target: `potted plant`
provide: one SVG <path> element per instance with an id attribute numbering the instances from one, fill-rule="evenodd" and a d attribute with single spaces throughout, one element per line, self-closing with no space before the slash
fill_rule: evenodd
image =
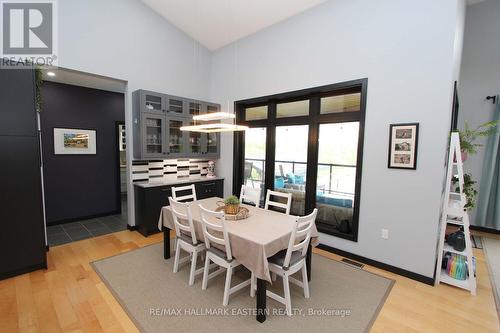
<path id="1" fill-rule="evenodd" d="M 474 187 L 476 183 L 476 181 L 472 180 L 472 176 L 469 174 L 464 174 L 464 182 L 463 193 L 465 194 L 467 201 L 464 207 L 469 210 L 475 207 L 476 199 L 478 192 Z M 454 177 L 453 178 L 453 184 L 456 184 L 458 182 L 458 178 Z M 459 186 L 457 186 L 455 190 L 455 191 L 459 192 L 460 190 Z"/>
<path id="2" fill-rule="evenodd" d="M 236 215 L 237 214 L 239 210 L 239 206 L 240 202 L 238 198 L 236 196 L 232 195 L 230 196 L 224 200 L 224 204 L 225 204 L 224 210 L 226 214 Z"/>
<path id="3" fill-rule="evenodd" d="M 488 137 L 496 132 L 497 121 L 491 121 L 484 123 L 480 125 L 475 129 L 471 129 L 467 121 L 466 121 L 464 125 L 464 131 L 456 130 L 459 134 L 461 151 L 462 153 L 462 161 L 467 161 L 468 155 L 472 155 L 477 153 L 477 148 L 484 146 L 475 142 L 478 138 L 483 137 Z"/>

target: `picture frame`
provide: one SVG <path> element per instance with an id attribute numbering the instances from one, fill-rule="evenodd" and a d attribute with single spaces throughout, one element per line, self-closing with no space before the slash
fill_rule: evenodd
<path id="1" fill-rule="evenodd" d="M 388 163 L 388 168 L 397 169 L 403 169 L 416 170 L 417 166 L 418 139 L 419 133 L 419 123 L 403 123 L 399 124 L 391 124 L 390 127 Z"/>
<path id="2" fill-rule="evenodd" d="M 54 138 L 54 155 L 96 155 L 96 130 L 84 129 L 55 128 L 54 128 L 53 130 Z"/>

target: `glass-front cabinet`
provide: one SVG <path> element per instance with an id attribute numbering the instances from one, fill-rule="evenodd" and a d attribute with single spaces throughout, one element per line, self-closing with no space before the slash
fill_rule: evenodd
<path id="1" fill-rule="evenodd" d="M 160 159 L 188 157 L 214 159 L 218 158 L 220 154 L 220 133 L 203 133 L 187 131 L 181 131 L 181 127 L 200 123 L 193 120 L 194 116 L 211 112 L 216 112 L 220 110 L 220 105 L 218 104 L 201 101 L 190 98 L 185 98 L 142 90 L 138 90 L 133 93 L 133 145 L 134 159 Z"/>
<path id="2" fill-rule="evenodd" d="M 166 154 L 165 145 L 165 116 L 152 113 L 141 113 L 141 122 L 142 126 L 141 130 L 142 138 L 142 155 L 147 158 L 154 158 Z"/>
<path id="3" fill-rule="evenodd" d="M 162 114 L 165 112 L 166 106 L 166 99 L 165 95 L 153 92 L 146 91 L 142 91 L 140 98 L 140 108 L 142 112 Z"/>

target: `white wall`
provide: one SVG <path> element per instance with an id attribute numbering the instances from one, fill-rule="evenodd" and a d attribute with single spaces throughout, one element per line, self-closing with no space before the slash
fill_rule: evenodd
<path id="1" fill-rule="evenodd" d="M 500 94 L 500 0 L 490 0 L 467 7 L 463 55 L 459 85 L 459 128 L 462 128 L 466 120 L 473 128 L 492 119 L 494 111 L 493 102 L 485 100 L 486 96 Z M 478 182 L 477 187 L 479 192 L 482 173 L 484 154 L 484 149 L 480 149 L 477 155 L 471 156 L 465 163 L 466 172 L 472 173 L 474 179 Z M 472 210 L 471 223 L 475 224 L 476 211 Z M 480 139 L 479 143 L 485 144 L 487 139 Z"/>
<path id="2" fill-rule="evenodd" d="M 368 88 L 359 228 L 359 239 L 357 243 L 322 234 L 321 243 L 431 277 L 434 272 L 437 233 L 447 140 L 450 123 L 453 78 L 458 75 L 457 63 L 460 52 L 460 26 L 463 22 L 464 2 L 455 0 L 433 0 L 411 1 L 389 0 L 333 0 L 214 52 L 211 77 L 211 99 L 232 107 L 232 101 L 368 77 Z M 416 171 L 387 169 L 389 124 L 399 122 L 419 122 L 421 127 L 418 156 L 418 167 Z M 224 135 L 219 173 L 226 177 L 226 194 L 230 193 L 233 166 L 232 135 Z M 390 229 L 390 240 L 381 239 L 381 228 Z"/>
<path id="3" fill-rule="evenodd" d="M 208 99 L 211 53 L 158 15 L 139 0 L 59 0 L 59 66 L 72 69 L 116 78 L 128 81 L 128 92 L 126 96 L 126 127 L 132 129 L 131 93 L 138 89 L 145 89 L 201 99 Z M 129 223 L 134 226 L 133 201 L 133 186 L 129 183 Z M 133 145 L 128 145 L 128 161 L 131 166 L 132 154 L 130 150 Z M 132 143 L 132 134 L 130 130 L 127 136 Z"/>

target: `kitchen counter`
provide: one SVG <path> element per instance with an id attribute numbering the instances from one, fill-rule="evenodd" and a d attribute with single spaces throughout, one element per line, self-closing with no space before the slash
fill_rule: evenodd
<path id="1" fill-rule="evenodd" d="M 219 177 L 212 178 L 202 177 L 191 177 L 187 178 L 181 178 L 176 180 L 168 181 L 163 181 L 141 182 L 137 182 L 133 185 L 144 188 L 149 188 L 162 186 L 166 186 L 180 184 L 184 184 L 201 182 L 218 180 L 222 180 L 225 178 Z"/>

